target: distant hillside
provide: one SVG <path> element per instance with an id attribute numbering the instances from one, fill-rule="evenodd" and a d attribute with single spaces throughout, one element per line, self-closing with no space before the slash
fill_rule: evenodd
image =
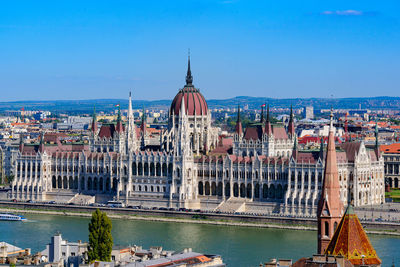
<path id="1" fill-rule="evenodd" d="M 238 97 L 227 99 L 211 99 L 206 101 L 210 108 L 235 107 L 239 104 L 242 106 L 248 104 L 250 108 L 259 108 L 263 103 L 268 103 L 273 107 L 288 107 L 292 104 L 294 108 L 312 106 L 316 109 L 330 108 L 332 105 L 334 108 L 357 109 L 358 107 L 372 109 L 400 109 L 400 97 L 387 97 L 383 96 L 379 97 L 353 98 L 339 98 L 335 99 L 317 98 L 307 98 L 277 99 L 261 97 L 238 96 Z M 116 110 L 115 105 L 120 103 L 123 110 L 128 108 L 128 99 L 95 99 L 93 100 L 66 100 L 44 101 L 27 101 L 5 102 L 0 102 L 0 112 L 7 110 L 18 110 L 23 107 L 27 110 L 48 110 L 55 113 L 67 113 L 72 114 L 91 113 L 95 104 L 97 111 L 106 111 Z M 138 100 L 134 100 L 133 105 L 134 109 L 139 109 L 143 107 L 148 108 L 168 108 L 173 100 L 158 100 L 154 101 Z"/>

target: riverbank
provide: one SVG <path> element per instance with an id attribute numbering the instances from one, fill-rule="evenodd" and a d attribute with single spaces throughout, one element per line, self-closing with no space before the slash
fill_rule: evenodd
<path id="1" fill-rule="evenodd" d="M 118 211 L 108 212 L 105 210 L 110 218 L 115 219 L 162 222 L 201 224 L 216 225 L 224 226 L 247 227 L 266 228 L 311 231 L 316 231 L 317 227 L 309 225 L 294 224 L 280 224 L 269 222 L 260 223 L 252 222 L 243 222 L 218 219 L 220 220 L 210 219 L 205 216 L 204 217 L 198 216 L 194 216 L 191 218 L 181 218 L 161 217 L 152 215 L 122 214 L 118 213 Z M 80 211 L 78 212 L 62 210 L 46 210 L 38 208 L 25 208 L 9 207 L 5 208 L 0 208 L 0 212 L 26 213 L 31 214 L 60 215 L 67 216 L 82 217 L 91 218 L 91 211 Z M 400 232 L 394 229 L 366 229 L 367 234 L 383 235 L 400 236 Z"/>
<path id="2" fill-rule="evenodd" d="M 318 229 L 316 227 L 296 225 L 281 225 L 269 223 L 259 223 L 239 222 L 219 220 L 214 220 L 198 218 L 189 219 L 179 218 L 171 218 L 151 216 L 132 215 L 120 214 L 113 213 L 107 215 L 113 219 L 136 220 L 145 221 L 168 222 L 183 223 L 206 224 L 215 225 L 232 226 L 247 227 L 270 228 L 281 229 L 300 230 L 304 230 L 315 231 Z M 81 217 L 91 217 L 91 212 L 80 212 L 58 211 L 49 211 L 33 209 L 2 208 L 0 208 L 0 212 L 24 213 L 33 214 L 59 215 Z"/>

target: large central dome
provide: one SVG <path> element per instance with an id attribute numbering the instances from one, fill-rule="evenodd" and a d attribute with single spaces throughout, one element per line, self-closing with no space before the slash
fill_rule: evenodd
<path id="1" fill-rule="evenodd" d="M 205 116 L 208 112 L 208 107 L 205 99 L 198 89 L 196 89 L 192 83 L 193 82 L 193 78 L 191 74 L 190 63 L 190 57 L 188 63 L 188 69 L 186 79 L 186 85 L 178 93 L 173 100 L 171 106 L 170 110 L 170 114 L 174 113 L 175 115 L 179 115 L 181 109 L 182 101 L 184 101 L 185 111 L 186 115 L 192 116 L 197 115 L 201 115 Z"/>

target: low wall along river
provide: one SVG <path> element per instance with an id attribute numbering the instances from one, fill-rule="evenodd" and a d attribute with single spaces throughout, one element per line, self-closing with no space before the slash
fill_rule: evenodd
<path id="1" fill-rule="evenodd" d="M 272 258 L 290 258 L 294 260 L 304 256 L 310 256 L 316 252 L 316 231 L 304 231 L 304 229 L 311 230 L 315 229 L 315 220 L 296 220 L 284 218 L 278 218 L 274 220 L 270 218 L 260 218 L 253 220 L 247 216 L 240 216 L 206 215 L 209 220 L 200 219 L 194 220 L 193 216 L 198 214 L 191 213 L 162 211 L 142 211 L 138 210 L 103 208 L 112 218 L 114 243 L 122 245 L 134 244 L 146 247 L 160 245 L 166 249 L 178 251 L 190 246 L 195 251 L 222 255 L 225 262 L 230 266 L 238 267 L 249 266 L 256 266 Z M 0 222 L 0 241 L 4 241 L 24 248 L 29 247 L 34 251 L 42 251 L 50 240 L 51 235 L 58 231 L 62 233 L 63 237 L 71 241 L 87 240 L 88 233 L 87 229 L 90 213 L 96 208 L 92 207 L 83 207 L 19 203 L 0 203 L 1 211 L 12 208 L 27 212 L 28 222 Z M 383 266 L 391 266 L 393 258 L 399 266 L 400 260 L 398 249 L 400 242 L 400 237 L 394 236 L 370 234 L 369 236 L 378 254 L 384 262 Z M 262 227 L 273 227 L 303 229 L 302 230 L 267 228 Z M 255 227 L 241 227 L 243 226 L 257 226 Z M 241 223 L 244 219 L 247 223 Z"/>

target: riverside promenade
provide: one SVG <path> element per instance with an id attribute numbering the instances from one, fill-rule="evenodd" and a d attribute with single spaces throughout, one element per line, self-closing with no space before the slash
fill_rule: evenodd
<path id="1" fill-rule="evenodd" d="M 136 220 L 155 221 L 202 224 L 267 228 L 287 229 L 296 230 L 316 230 L 317 223 L 316 218 L 302 218 L 282 216 L 234 214 L 227 214 L 206 212 L 186 211 L 155 210 L 143 209 L 119 208 L 103 206 L 88 206 L 55 204 L 18 202 L 0 201 L 0 212 L 19 212 L 26 213 L 43 214 L 73 216 L 88 217 L 97 208 L 106 212 L 112 218 Z M 370 221 L 361 221 L 368 233 L 400 236 L 400 223 L 380 220 Z M 379 212 L 375 210 L 364 209 L 358 212 L 361 216 L 364 212 L 366 217 L 368 213 L 373 213 L 378 214 Z"/>

